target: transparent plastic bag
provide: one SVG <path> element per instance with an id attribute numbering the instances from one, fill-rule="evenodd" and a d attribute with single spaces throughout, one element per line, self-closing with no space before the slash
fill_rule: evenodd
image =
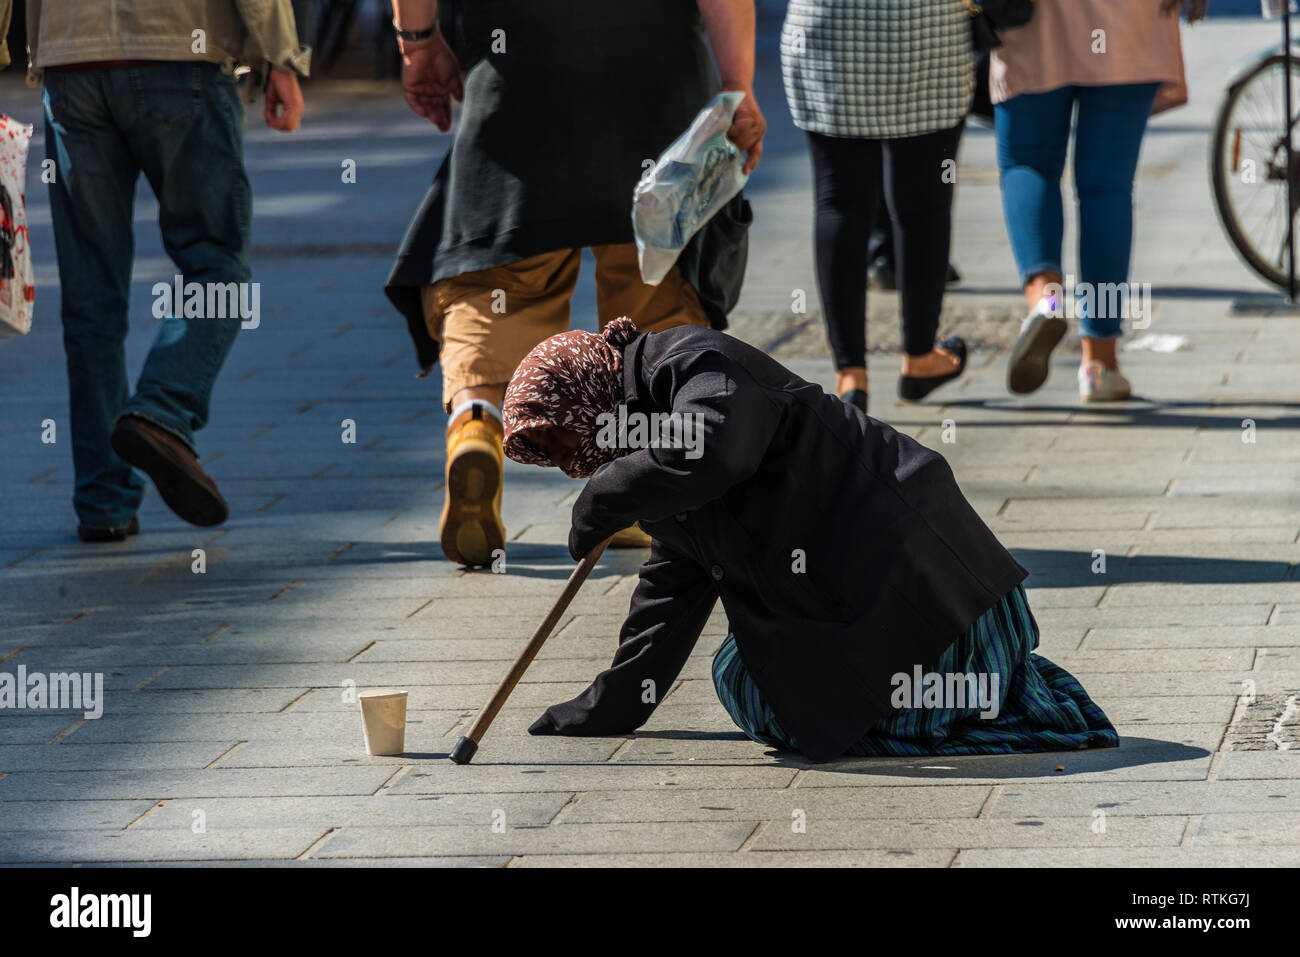
<path id="1" fill-rule="evenodd" d="M 655 286 L 664 278 L 694 234 L 746 185 L 747 175 L 743 173 L 744 155 L 725 135 L 745 94 L 738 92 L 720 93 L 699 113 L 687 131 L 674 141 L 641 179 L 634 192 L 632 216 L 642 280 Z"/>
<path id="2" fill-rule="evenodd" d="M 34 296 L 34 276 L 25 211 L 25 179 L 27 154 L 33 127 L 0 114 L 0 339 L 25 334 L 30 331 Z"/>

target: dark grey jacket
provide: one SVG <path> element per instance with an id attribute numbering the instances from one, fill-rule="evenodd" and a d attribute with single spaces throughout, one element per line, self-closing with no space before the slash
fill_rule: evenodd
<path id="1" fill-rule="evenodd" d="M 702 455 L 691 459 L 688 448 L 642 448 L 599 468 L 575 503 L 569 547 L 575 558 L 636 519 L 655 540 L 631 603 L 614 662 L 578 699 L 550 708 L 530 731 L 592 736 L 630 732 L 645 722 L 681 670 L 716 600 L 721 598 L 742 659 L 765 698 L 802 752 L 819 761 L 837 757 L 890 710 L 891 676 L 929 668 L 969 626 L 1027 575 L 967 503 L 943 457 L 806 382 L 765 354 L 730 336 L 695 326 L 635 337 L 624 350 L 627 413 L 674 412 L 703 415 Z M 654 701 L 647 701 L 645 679 L 654 681 Z"/>
<path id="2" fill-rule="evenodd" d="M 439 6 L 442 28 L 466 73 L 464 102 L 455 138 L 407 232 L 384 289 L 406 320 L 421 368 L 427 373 L 439 357 L 440 345 L 429 336 L 421 307 L 420 287 L 452 276 L 493 268 L 557 250 L 633 242 L 632 207 L 634 189 L 645 168 L 686 129 L 719 88 L 696 0 L 446 0 Z M 704 230 L 680 262 L 684 276 L 696 287 L 712 324 L 721 327 L 738 294 L 744 272 L 748 210 L 743 199 L 735 199 L 714 229 Z"/>

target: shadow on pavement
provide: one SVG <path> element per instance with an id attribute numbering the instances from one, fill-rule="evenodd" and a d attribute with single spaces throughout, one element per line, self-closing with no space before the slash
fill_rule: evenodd
<path id="1" fill-rule="evenodd" d="M 973 756 L 865 757 L 845 757 L 826 763 L 813 762 L 799 755 L 773 749 L 765 752 L 773 766 L 834 774 L 906 777 L 942 782 L 946 780 L 1052 778 L 1209 758 L 1212 753 L 1206 749 L 1158 739 L 1123 737 L 1118 748 L 1042 753 Z M 697 732 L 658 731 L 636 733 L 631 739 L 658 739 L 712 741 L 734 741 L 747 739 L 741 732 Z M 659 762 L 621 760 L 614 763 L 620 767 L 658 767 L 683 764 L 679 757 Z M 574 762 L 560 761 L 546 766 L 611 767 L 611 762 Z M 691 761 L 692 767 L 733 767 L 744 762 Z M 473 762 L 481 765 L 536 767 L 536 762 L 495 762 L 488 760 Z M 405 757 L 446 758 L 446 754 L 412 754 Z M 545 773 L 540 769 L 521 773 Z"/>
<path id="2" fill-rule="evenodd" d="M 1212 753 L 1206 749 L 1158 739 L 1123 737 L 1118 748 L 1063 752 L 980 756 L 930 756 L 915 758 L 845 758 L 825 765 L 811 765 L 799 761 L 791 766 L 810 767 L 829 773 L 912 777 L 940 781 L 950 778 L 1004 778 L 1057 777 L 1192 760 L 1209 757 Z"/>
<path id="3" fill-rule="evenodd" d="M 1186 428 L 1193 425 L 1206 429 L 1217 429 L 1240 432 L 1242 428 L 1241 421 L 1230 415 L 1214 414 L 1221 410 L 1274 408 L 1300 411 L 1300 403 L 1261 399 L 1236 401 L 1156 400 L 1135 396 L 1128 402 L 1103 405 L 1025 403 L 1014 398 L 939 400 L 928 404 L 937 408 L 963 408 L 1031 412 L 1086 413 L 1110 418 L 1109 426 L 1164 427 Z M 978 423 L 981 428 L 1011 428 L 1043 425 L 1042 420 L 1031 418 L 982 421 Z M 1264 420 L 1269 428 L 1300 428 L 1300 415 L 1285 415 Z"/>
<path id="4" fill-rule="evenodd" d="M 1257 582 L 1278 582 L 1286 580 L 1293 566 L 1288 562 L 1210 557 L 1197 558 L 1171 555 L 1106 556 L 1105 573 L 1093 573 L 1092 568 L 1096 560 L 1091 551 L 1024 548 L 1011 547 L 1008 551 L 1031 573 L 1025 584 L 1030 588 L 1094 586 L 1102 582 L 1108 585 L 1141 583 L 1234 584 Z"/>
<path id="5" fill-rule="evenodd" d="M 1157 299 L 1192 300 L 1198 301 L 1213 300 L 1226 300 L 1245 301 L 1243 305 L 1252 305 L 1256 302 L 1274 304 L 1281 309 L 1288 305 L 1280 293 L 1263 289 L 1252 289 L 1188 286 L 1158 286 L 1153 289 L 1152 296 Z M 961 284 L 953 287 L 946 293 L 945 300 L 968 296 L 1018 297 L 1024 294 L 1022 289 L 1009 286 L 972 286 Z"/>
<path id="6" fill-rule="evenodd" d="M 1045 777 L 1067 777 L 1073 775 L 1208 758 L 1212 752 L 1202 748 L 1164 740 L 1134 737 L 1121 737 L 1120 747 L 1078 751 L 976 756 L 946 756 L 938 755 L 902 758 L 879 758 L 847 757 L 823 764 L 817 764 L 776 751 L 769 752 L 783 766 L 817 770 L 825 773 L 919 778 L 940 781 L 948 779 L 993 778 L 1015 779 Z"/>

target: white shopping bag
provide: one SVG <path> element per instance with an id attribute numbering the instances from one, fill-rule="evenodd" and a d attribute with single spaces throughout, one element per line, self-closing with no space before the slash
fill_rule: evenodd
<path id="1" fill-rule="evenodd" d="M 25 209 L 25 180 L 27 155 L 33 127 L 0 114 L 0 339 L 30 332 L 34 297 L 34 277 Z"/>
<path id="2" fill-rule="evenodd" d="M 740 191 L 749 177 L 742 171 L 745 157 L 727 137 L 735 112 L 745 97 L 742 92 L 724 92 L 716 96 L 697 116 L 688 130 L 672 143 L 634 189 L 632 218 L 642 280 L 656 286 L 666 275 L 693 235 Z"/>

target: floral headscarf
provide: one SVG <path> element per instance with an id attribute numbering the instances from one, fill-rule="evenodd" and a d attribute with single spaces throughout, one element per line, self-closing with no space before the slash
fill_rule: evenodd
<path id="1" fill-rule="evenodd" d="M 599 447 L 596 440 L 601 427 L 597 419 L 604 413 L 615 414 L 624 394 L 622 379 L 622 349 L 637 331 L 631 319 L 625 317 L 614 320 L 598 335 L 582 331 L 570 331 L 547 338 L 525 357 L 511 379 L 503 401 L 504 453 L 516 462 L 550 467 L 555 465 L 544 452 L 524 437 L 523 431 L 560 427 L 579 433 L 580 441 L 566 474 L 575 478 L 588 478 L 599 466 L 626 454 L 627 449 Z"/>

